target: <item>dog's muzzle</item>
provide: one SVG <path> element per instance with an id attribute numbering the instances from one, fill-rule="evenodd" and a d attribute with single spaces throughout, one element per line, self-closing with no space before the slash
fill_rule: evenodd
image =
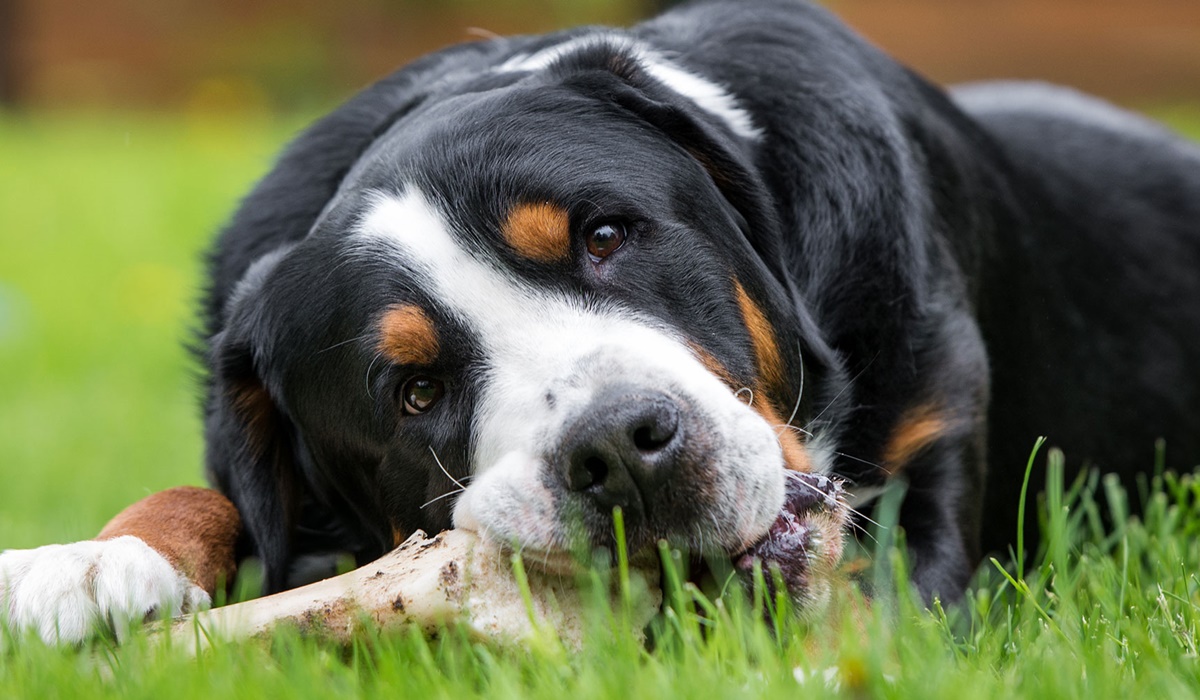
<path id="1" fill-rule="evenodd" d="M 635 525 L 645 521 L 652 504 L 664 502 L 663 491 L 680 478 L 684 465 L 693 460 L 688 443 L 694 428 L 674 398 L 665 393 L 628 386 L 616 386 L 606 389 L 566 430 L 558 453 L 553 460 L 567 489 L 588 501 L 600 512 L 609 512 L 621 507 L 628 522 Z"/>

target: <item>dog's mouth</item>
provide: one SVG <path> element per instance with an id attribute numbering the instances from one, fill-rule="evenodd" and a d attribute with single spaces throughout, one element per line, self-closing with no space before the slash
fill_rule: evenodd
<path id="1" fill-rule="evenodd" d="M 762 539 L 733 557 L 734 567 L 740 571 L 751 571 L 757 559 L 765 568 L 777 563 L 785 580 L 790 582 L 794 574 L 799 575 L 811 565 L 814 557 L 828 554 L 822 550 L 830 547 L 831 533 L 837 541 L 838 553 L 841 549 L 840 534 L 846 518 L 846 507 L 841 498 L 843 490 L 841 481 L 817 474 L 787 472 L 785 503 L 776 519 Z"/>
<path id="2" fill-rule="evenodd" d="M 817 619 L 831 596 L 843 550 L 845 532 L 849 522 L 850 510 L 844 499 L 843 482 L 823 475 L 788 471 L 785 477 L 785 499 L 774 521 L 753 543 L 737 551 L 717 550 L 682 552 L 683 558 L 675 567 L 675 574 L 668 574 L 660 546 L 644 546 L 630 551 L 630 566 L 645 572 L 655 571 L 663 584 L 679 575 L 708 595 L 722 596 L 732 576 L 748 591 L 755 585 L 765 585 L 772 600 L 776 591 L 786 590 L 795 613 L 806 619 Z M 526 564 L 544 573 L 562 576 L 579 573 L 582 560 L 568 548 L 522 548 L 521 552 Z M 668 537 L 665 541 L 675 551 Z"/>
<path id="3" fill-rule="evenodd" d="M 809 609 L 817 606 L 828 596 L 831 576 L 842 556 L 844 533 L 849 517 L 849 509 L 843 498 L 842 481 L 818 474 L 787 472 L 785 503 L 775 520 L 759 540 L 728 558 L 733 572 L 752 584 L 760 568 L 764 583 L 773 588 L 781 583 L 802 608 Z M 710 574 L 710 562 L 698 557 L 692 560 L 688 573 L 689 580 L 698 581 Z"/>

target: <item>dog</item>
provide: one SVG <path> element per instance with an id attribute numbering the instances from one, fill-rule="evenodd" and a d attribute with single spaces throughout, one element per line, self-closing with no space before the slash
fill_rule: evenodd
<path id="1" fill-rule="evenodd" d="M 777 565 L 802 608 L 819 598 L 821 561 L 837 560 L 842 535 L 890 481 L 907 484 L 900 512 L 915 586 L 927 598 L 958 599 L 983 552 L 1003 547 L 1017 529 L 1018 493 L 1033 440 L 1044 433 L 1074 461 L 1129 475 L 1150 464 L 1156 439 L 1165 439 L 1173 461 L 1190 466 L 1200 454 L 1200 150 L 1152 122 L 1064 88 L 1018 83 L 977 84 L 945 92 L 879 52 L 817 6 L 785 0 L 688 4 L 628 30 L 590 28 L 456 45 L 420 59 L 363 91 L 298 137 L 240 207 L 212 249 L 200 355 L 207 370 L 204 413 L 209 489 L 183 488 L 156 494 L 124 511 L 93 541 L 5 553 L 0 559 L 10 623 L 56 642 L 84 639 L 96 621 L 205 605 L 247 554 L 261 559 L 268 592 L 318 577 L 333 552 L 368 563 L 418 529 L 468 528 L 551 569 L 569 566 L 572 548 L 612 546 L 614 509 L 620 507 L 631 552 L 665 539 L 702 555 Z"/>

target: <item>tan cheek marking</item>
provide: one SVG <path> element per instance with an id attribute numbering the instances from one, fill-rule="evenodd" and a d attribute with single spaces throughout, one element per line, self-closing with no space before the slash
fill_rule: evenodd
<path id="1" fill-rule="evenodd" d="M 178 487 L 151 495 L 128 507 L 109 522 L 95 539 L 106 540 L 127 535 L 137 537 L 160 554 L 199 587 L 214 597 L 219 583 L 230 584 L 236 568 L 235 547 L 241 531 L 241 521 L 236 507 L 218 491 L 195 487 Z"/>
<path id="2" fill-rule="evenodd" d="M 882 463 L 888 474 L 894 474 L 900 471 L 919 453 L 949 431 L 951 422 L 934 405 L 922 404 L 906 411 L 893 429 L 889 440 L 882 453 Z"/>
<path id="3" fill-rule="evenodd" d="M 751 408 L 760 414 L 770 427 L 777 435 L 782 451 L 785 465 L 789 470 L 801 472 L 812 472 L 812 463 L 803 444 L 798 437 L 798 431 L 785 425 L 785 421 L 779 415 L 769 401 L 765 398 L 761 400 L 757 398 Z"/>
<path id="4" fill-rule="evenodd" d="M 780 416 L 764 392 L 754 391 L 750 407 L 762 417 L 777 434 L 786 467 L 792 471 L 812 472 L 812 463 L 803 444 L 798 437 L 798 431 L 785 427 L 785 422 Z M 742 388 L 727 369 L 713 356 L 694 342 L 689 342 L 690 349 L 705 368 L 735 392 Z"/>
<path id="5" fill-rule="evenodd" d="M 548 203 L 520 204 L 512 209 L 502 225 L 502 232 L 509 245 L 522 256 L 540 262 L 552 262 L 565 259 L 569 256 L 570 246 L 570 226 L 568 213 L 563 208 Z"/>
<path id="6" fill-rule="evenodd" d="M 746 328 L 750 336 L 755 355 L 759 378 L 761 386 L 776 389 L 783 386 L 784 374 L 784 366 L 773 328 L 760 308 L 749 296 L 739 281 L 734 280 L 736 294 Z"/>
<path id="7" fill-rule="evenodd" d="M 714 356 L 705 349 L 696 343 L 689 341 L 688 344 L 689 348 L 700 363 L 712 374 L 733 391 L 737 391 L 742 387 L 724 365 L 717 360 Z"/>
<path id="8" fill-rule="evenodd" d="M 431 321 L 419 307 L 409 304 L 397 304 L 388 308 L 379 321 L 379 339 L 377 350 L 394 363 L 410 365 L 430 365 L 436 360 L 439 347 L 437 333 Z"/>

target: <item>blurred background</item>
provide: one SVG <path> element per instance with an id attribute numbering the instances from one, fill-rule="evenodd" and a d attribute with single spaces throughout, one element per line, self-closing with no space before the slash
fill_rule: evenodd
<path id="1" fill-rule="evenodd" d="M 485 35 L 538 32 L 578 23 L 631 23 L 661 3 L 643 0 L 165 0 L 0 0 L 0 98 L 9 106 L 35 108 L 286 110 L 324 105 L 418 55 L 444 45 Z M 1124 103 L 1161 103 L 1193 99 L 1200 84 L 1200 3 L 1195 0 L 829 0 L 826 4 L 878 44 L 939 82 L 995 77 L 1036 77 L 1067 83 Z"/>
<path id="2" fill-rule="evenodd" d="M 580 23 L 628 24 L 654 10 L 651 0 L 6 0 L 0 0 L 0 549 L 87 538 L 121 507 L 151 492 L 183 483 L 203 483 L 196 364 L 185 351 L 202 278 L 201 253 L 222 221 L 295 129 L 394 67 L 441 45 L 497 34 L 539 32 Z M 1035 78 L 1069 84 L 1160 118 L 1196 137 L 1200 130 L 1200 0 L 828 0 L 827 5 L 875 42 L 939 83 L 998 77 Z"/>

